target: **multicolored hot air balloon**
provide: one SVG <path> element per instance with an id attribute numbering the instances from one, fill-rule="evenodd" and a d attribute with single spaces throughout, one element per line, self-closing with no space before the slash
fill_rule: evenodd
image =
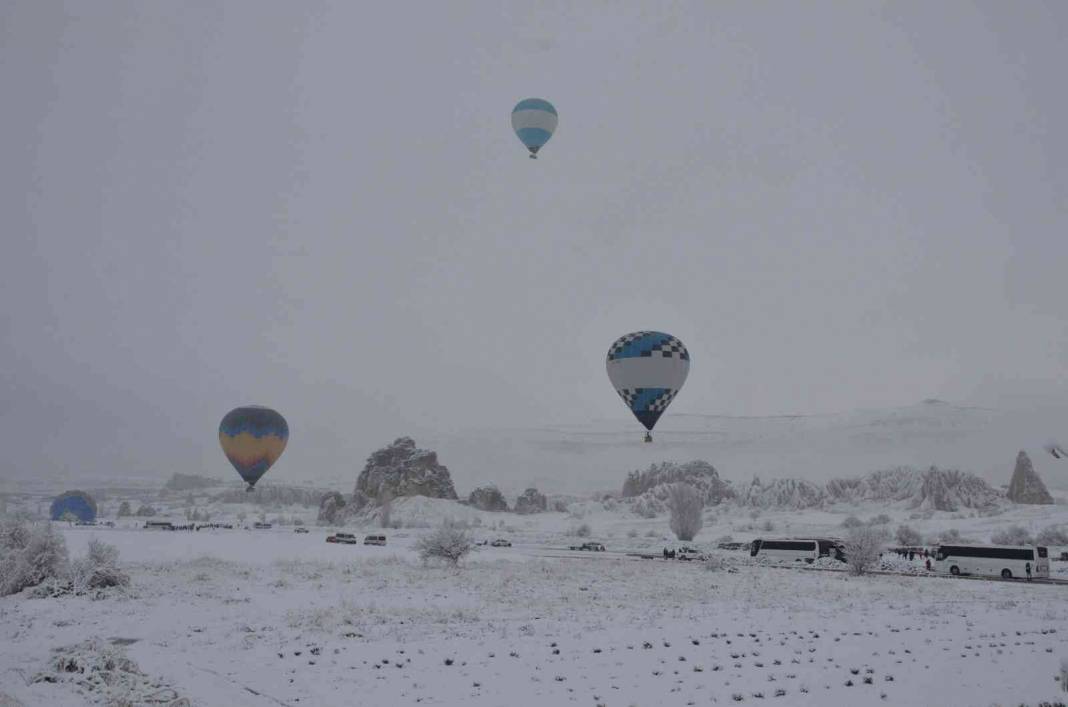
<path id="1" fill-rule="evenodd" d="M 669 334 L 652 331 L 639 331 L 622 336 L 613 343 L 608 353 L 606 365 L 609 378 L 616 391 L 634 415 L 648 430 L 644 441 L 652 442 L 651 432 L 660 417 L 677 394 L 687 378 L 690 366 L 690 357 L 686 348 L 680 340 Z"/>
<path id="2" fill-rule="evenodd" d="M 277 411 L 261 406 L 247 406 L 233 409 L 222 419 L 219 429 L 219 440 L 226 456 L 248 486 L 246 491 L 252 491 L 257 482 L 281 455 L 288 441 L 289 431 L 287 422 Z"/>
<path id="3" fill-rule="evenodd" d="M 548 142 L 557 127 L 558 117 L 555 107 L 548 101 L 538 98 L 529 98 L 521 101 L 513 108 L 511 119 L 513 128 L 520 141 L 525 145 L 530 152 L 530 159 L 536 159 L 538 151 Z"/>

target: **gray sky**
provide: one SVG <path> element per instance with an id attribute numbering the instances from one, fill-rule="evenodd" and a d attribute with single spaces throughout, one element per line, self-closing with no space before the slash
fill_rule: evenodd
<path id="1" fill-rule="evenodd" d="M 138 3 L 9 1 L 0 5 L 0 438 L 0 476 L 42 476 L 62 472 L 170 474 L 173 470 L 225 473 L 215 429 L 226 410 L 251 401 L 273 406 L 289 419 L 293 437 L 282 462 L 296 478 L 349 472 L 380 444 L 404 432 L 433 438 L 471 428 L 559 425 L 628 415 L 604 375 L 604 354 L 614 337 L 651 327 L 680 336 L 694 357 L 690 378 L 670 412 L 756 415 L 905 405 L 930 397 L 997 404 L 1008 396 L 1026 406 L 1029 392 L 1068 401 L 1068 104 L 1062 82 L 1068 59 L 1068 6 L 1063 3 L 597 3 Z M 549 98 L 559 109 L 561 126 L 537 162 L 530 161 L 509 128 L 510 107 L 528 95 Z"/>

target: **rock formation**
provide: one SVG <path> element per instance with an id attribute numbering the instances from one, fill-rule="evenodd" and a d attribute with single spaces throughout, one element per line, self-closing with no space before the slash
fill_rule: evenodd
<path id="1" fill-rule="evenodd" d="M 545 512 L 547 509 L 547 499 L 545 495 L 540 493 L 534 488 L 528 488 L 517 499 L 515 505 L 515 512 L 521 514 L 527 514 Z"/>
<path id="2" fill-rule="evenodd" d="M 358 477 L 354 493 L 355 498 L 362 496 L 372 499 L 379 499 L 387 495 L 392 498 L 408 496 L 423 496 L 456 500 L 457 495 L 447 468 L 439 463 L 435 452 L 416 448 L 414 440 L 408 437 L 403 437 L 396 440 L 390 445 L 375 452 L 369 457 L 363 470 Z"/>
<path id="3" fill-rule="evenodd" d="M 507 503 L 502 493 L 494 486 L 478 487 L 470 493 L 468 500 L 468 504 L 483 511 L 507 511 L 508 507 Z"/>
<path id="4" fill-rule="evenodd" d="M 1014 471 L 1007 492 L 1007 496 L 1010 501 L 1021 504 L 1051 504 L 1055 502 L 1043 482 L 1034 469 L 1031 460 L 1024 451 L 1020 451 L 1017 457 Z"/>

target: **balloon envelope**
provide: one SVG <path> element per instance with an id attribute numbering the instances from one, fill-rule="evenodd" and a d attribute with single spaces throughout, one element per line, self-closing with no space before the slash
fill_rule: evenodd
<path id="1" fill-rule="evenodd" d="M 281 455 L 288 441 L 289 431 L 286 421 L 279 413 L 269 408 L 257 406 L 235 408 L 222 419 L 219 429 L 219 437 L 224 453 L 245 482 L 249 484 L 249 491 Z"/>
<path id="2" fill-rule="evenodd" d="M 614 388 L 637 419 L 650 431 L 677 394 L 688 376 L 690 361 L 688 352 L 680 340 L 666 333 L 651 331 L 639 331 L 622 336 L 613 343 L 608 353 L 606 365 L 609 378 Z"/>
<path id="3" fill-rule="evenodd" d="M 529 98 L 521 101 L 514 107 L 511 118 L 513 128 L 517 136 L 530 152 L 532 156 L 537 154 L 538 150 L 546 144 L 552 136 L 558 123 L 558 117 L 555 107 L 548 101 L 538 98 Z"/>

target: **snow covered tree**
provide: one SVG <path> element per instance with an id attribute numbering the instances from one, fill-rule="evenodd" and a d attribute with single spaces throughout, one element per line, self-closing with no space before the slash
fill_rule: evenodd
<path id="1" fill-rule="evenodd" d="M 85 557 L 74 560 L 70 566 L 69 576 L 74 594 L 82 594 L 89 590 L 112 587 L 127 586 L 130 580 L 129 576 L 118 567 L 118 548 L 93 538 L 89 542 Z"/>
<path id="2" fill-rule="evenodd" d="M 390 528 L 392 505 L 392 495 L 389 490 L 384 490 L 379 497 L 380 509 L 378 518 L 380 527 L 385 528 Z"/>
<path id="3" fill-rule="evenodd" d="M 877 562 L 884 543 L 887 537 L 885 529 L 878 526 L 862 526 L 849 527 L 843 545 L 847 564 L 851 574 L 859 576 L 864 574 Z"/>
<path id="4" fill-rule="evenodd" d="M 431 559 L 441 559 L 454 566 L 471 551 L 473 544 L 470 536 L 465 530 L 446 523 L 430 534 L 422 537 L 414 544 L 424 562 Z"/>
<path id="5" fill-rule="evenodd" d="M 919 532 L 914 529 L 910 526 L 903 524 L 897 528 L 895 535 L 896 541 L 903 546 L 917 546 L 922 544 L 922 538 Z"/>
<path id="6" fill-rule="evenodd" d="M 1021 526 L 1015 525 L 1007 528 L 1001 531 L 993 533 L 991 537 L 991 543 L 998 545 L 1027 545 L 1033 543 L 1033 539 L 1029 531 Z"/>
<path id="7" fill-rule="evenodd" d="M 1068 530 L 1063 526 L 1049 526 L 1037 534 L 1036 543 L 1043 545 L 1068 546 Z"/>
<path id="8" fill-rule="evenodd" d="M 36 586 L 49 579 L 61 576 L 67 570 L 68 556 L 64 538 L 49 524 L 29 526 L 17 521 L 0 526 L 0 597 L 16 593 L 28 587 Z"/>
<path id="9" fill-rule="evenodd" d="M 130 505 L 128 501 L 122 501 L 117 512 L 116 517 L 118 518 L 130 516 L 132 512 Z"/>
<path id="10" fill-rule="evenodd" d="M 669 492 L 667 501 L 670 514 L 669 526 L 679 541 L 692 541 L 703 526 L 703 514 L 704 500 L 699 492 L 691 485 L 678 483 L 673 484 Z"/>
<path id="11" fill-rule="evenodd" d="M 848 529 L 862 526 L 864 523 L 858 517 L 851 515 L 842 521 L 841 527 Z"/>

